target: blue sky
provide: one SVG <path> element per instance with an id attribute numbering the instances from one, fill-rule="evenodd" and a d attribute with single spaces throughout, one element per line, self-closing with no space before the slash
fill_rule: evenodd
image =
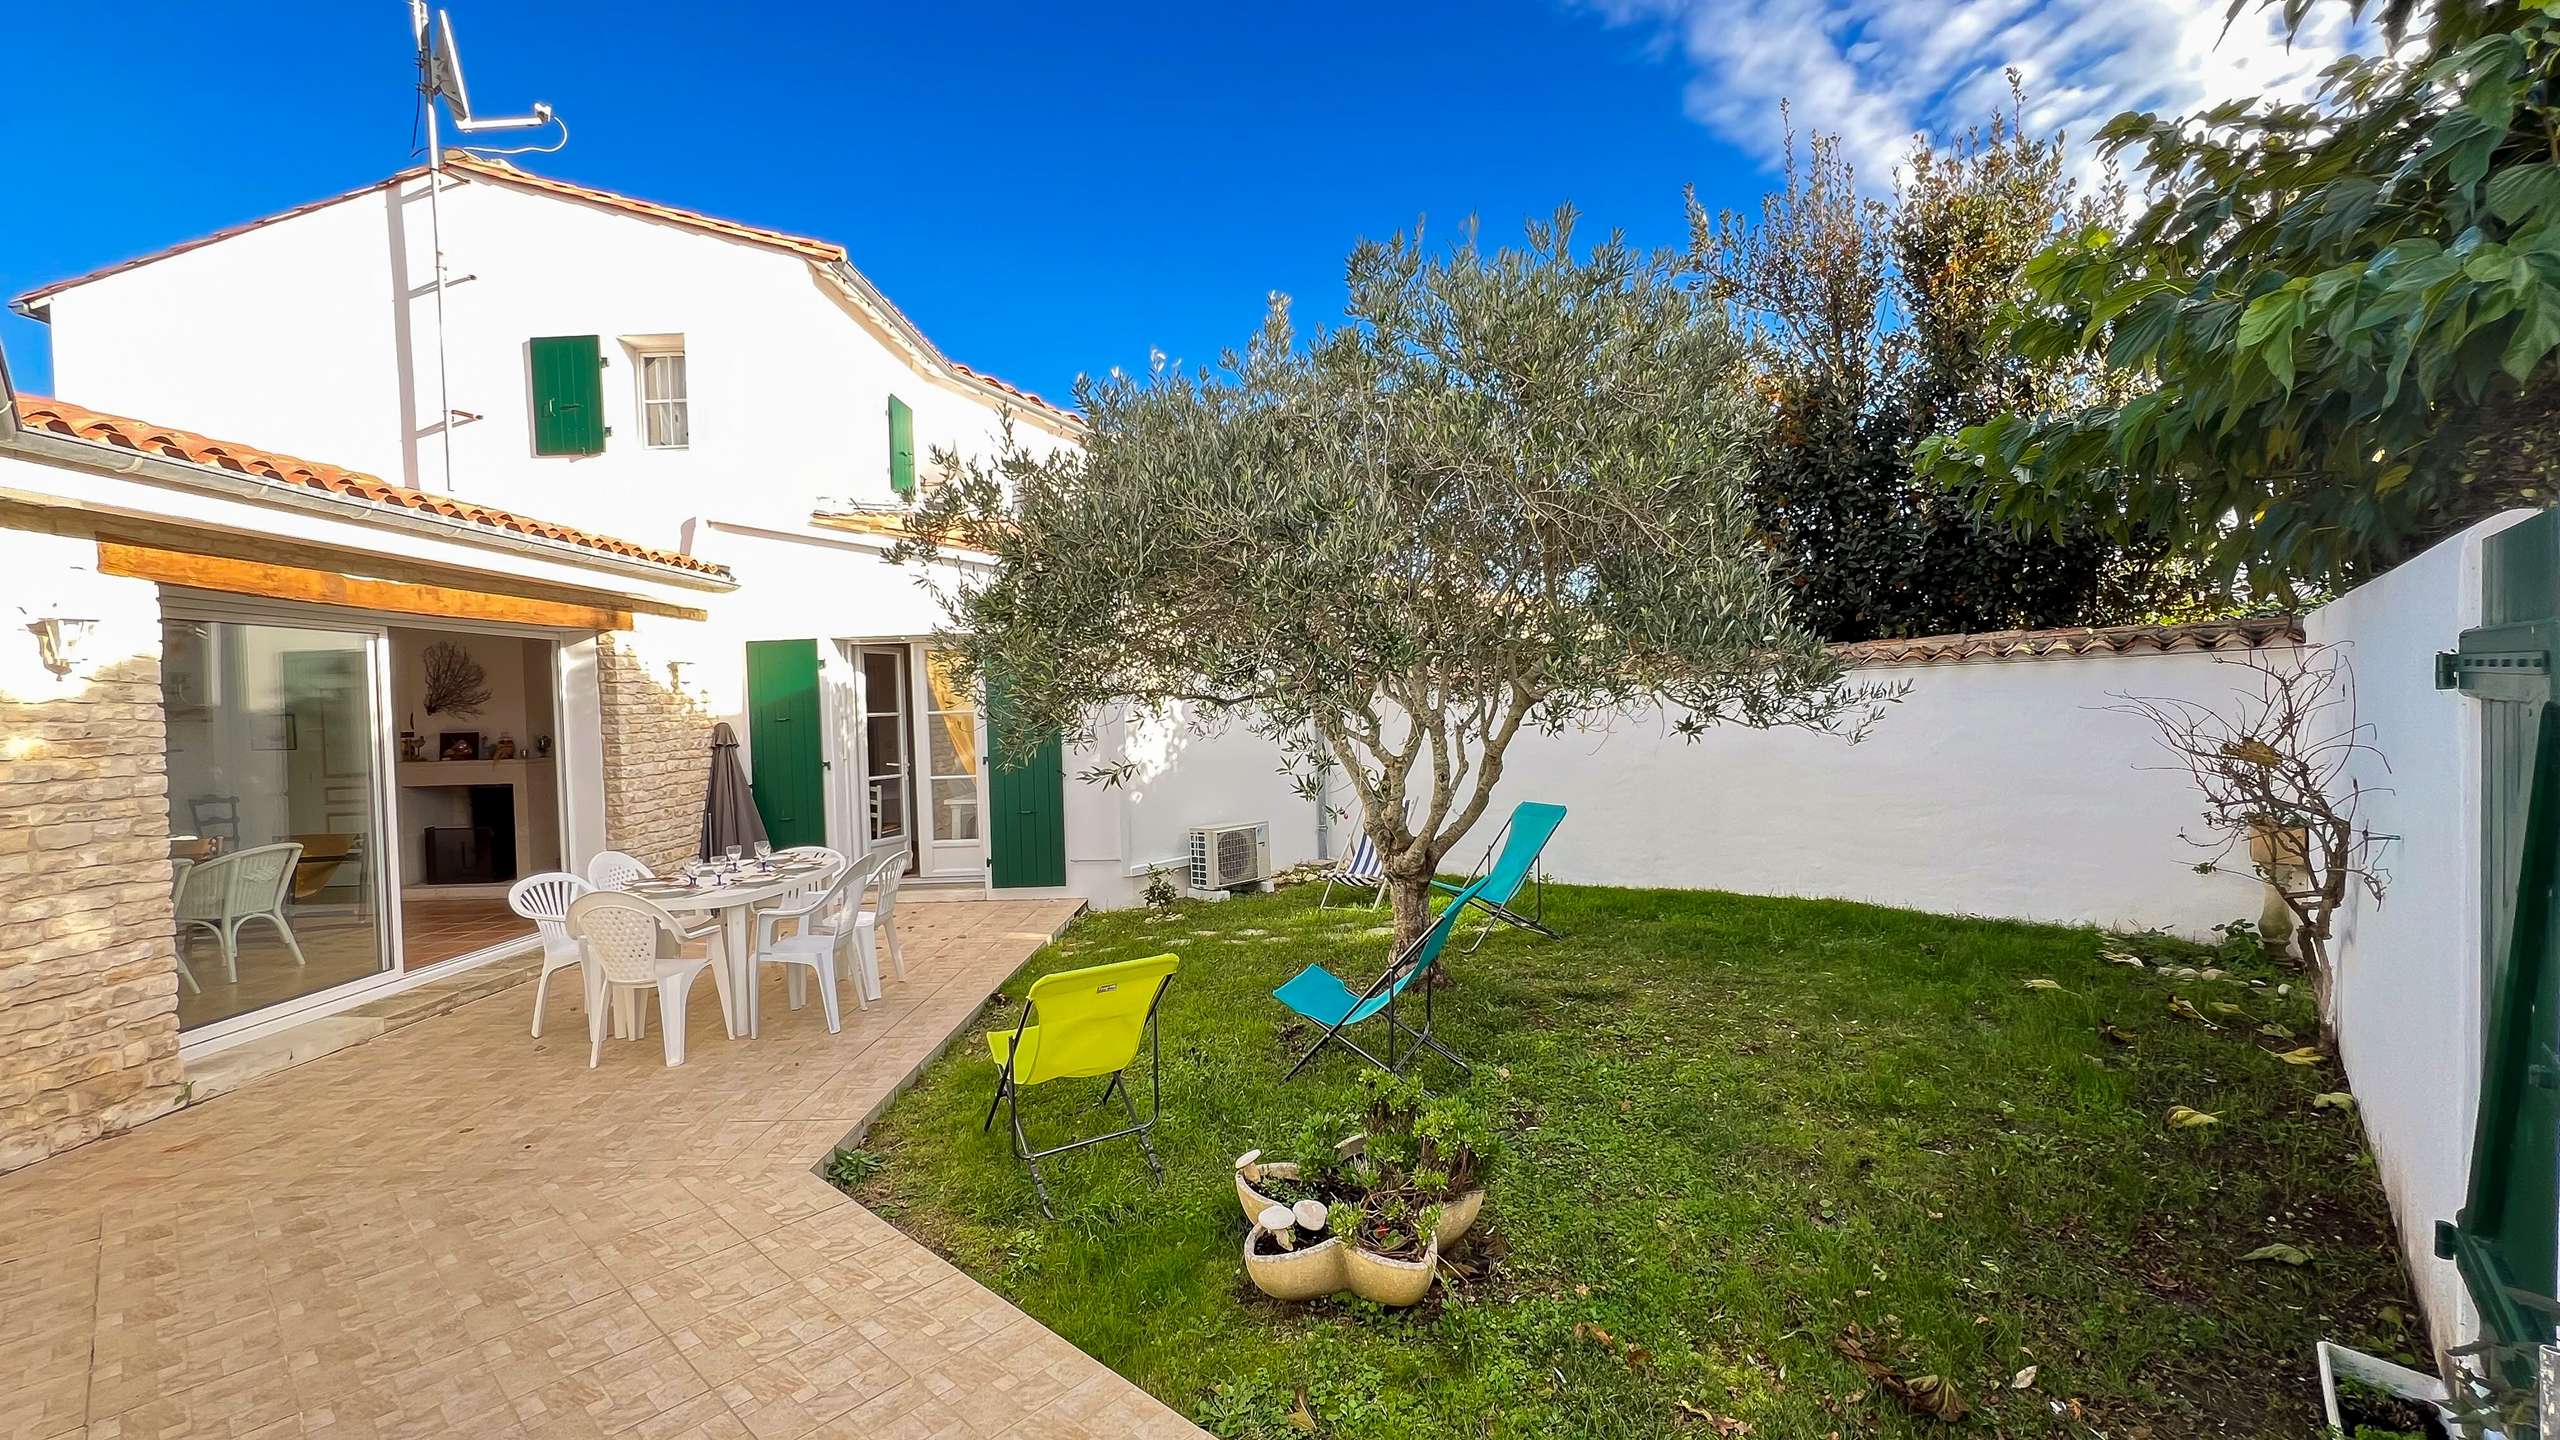
<path id="1" fill-rule="evenodd" d="M 2080 130 L 2124 101 L 2166 103 L 2296 83 L 2321 55 L 2214 43 L 2222 0 L 1408 0 L 1384 6 L 724 5 L 455 0 L 474 103 L 486 113 L 549 100 L 573 127 L 565 152 L 521 161 L 546 174 L 834 240 L 955 358 L 1062 399 L 1078 372 L 1144 365 L 1151 349 L 1198 362 L 1247 337 L 1271 290 L 1293 294 L 1302 323 L 1331 316 L 1352 241 L 1428 221 L 1443 236 L 1474 214 L 1496 240 L 1570 199 L 1593 227 L 1659 245 L 1683 239 L 1682 185 L 1694 183 L 1710 204 L 1754 204 L 1778 145 L 1777 98 L 1795 96 L 1800 122 L 1840 131 L 1879 178 L 1910 131 L 1962 123 L 2008 62 L 2026 66 L 2052 120 Z M 0 125 L 20 160 L 0 247 L 0 294 L 22 290 L 379 178 L 411 161 L 415 110 L 405 5 L 395 0 L 180 4 L 120 4 L 110 34 L 81 7 L 27 7 L 12 17 Z M 21 390 L 50 389 L 43 327 L 10 314 L 0 335 Z"/>

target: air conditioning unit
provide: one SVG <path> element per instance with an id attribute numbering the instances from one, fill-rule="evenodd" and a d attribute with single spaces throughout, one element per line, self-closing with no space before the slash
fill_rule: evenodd
<path id="1" fill-rule="evenodd" d="M 1231 890 L 1261 885 L 1271 879 L 1269 824 L 1255 823 L 1193 828 L 1190 832 L 1190 889 L 1199 892 Z"/>

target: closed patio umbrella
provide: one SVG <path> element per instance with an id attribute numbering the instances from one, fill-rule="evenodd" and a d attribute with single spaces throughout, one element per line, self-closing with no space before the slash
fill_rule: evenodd
<path id="1" fill-rule="evenodd" d="M 730 725 L 724 722 L 715 725 L 711 741 L 712 754 L 701 833 L 700 858 L 707 860 L 723 855 L 730 845 L 750 853 L 756 843 L 769 838 L 737 755 L 739 741 Z"/>

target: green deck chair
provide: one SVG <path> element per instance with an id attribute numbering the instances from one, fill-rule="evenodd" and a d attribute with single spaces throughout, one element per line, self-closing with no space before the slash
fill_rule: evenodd
<path id="1" fill-rule="evenodd" d="M 1467 902 L 1488 911 L 1488 920 L 1469 950 L 1480 947 L 1496 920 L 1535 931 L 1550 938 L 1561 938 L 1543 920 L 1544 878 L 1535 872 L 1541 853 L 1567 814 L 1564 806 L 1539 802 L 1519 803 L 1476 871 L 1477 892 Z M 1524 915 L 1511 908 L 1522 886 L 1535 882 L 1535 914 Z M 1434 888 L 1456 895 L 1461 887 L 1434 879 Z"/>
<path id="2" fill-rule="evenodd" d="M 1014 1151 L 1029 1169 L 1045 1215 L 1054 1216 L 1037 1161 L 1074 1149 L 1134 1135 L 1159 1178 L 1163 1172 L 1148 1135 L 1161 1110 L 1161 1055 L 1157 1010 L 1179 964 L 1178 956 L 1166 955 L 1050 974 L 1033 982 L 1015 1029 L 988 1034 L 989 1049 L 999 1068 L 997 1091 L 981 1131 L 991 1128 L 998 1107 L 1009 1108 Z M 1107 1076 L 1109 1080 L 1097 1106 L 1119 1096 L 1129 1122 L 1124 1128 L 1035 1151 L 1024 1134 L 1019 1105 L 1022 1089 L 1054 1080 Z M 1124 1072 L 1136 1061 L 1142 1039 L 1150 1051 L 1151 1107 L 1144 1122 L 1137 1115 Z"/>

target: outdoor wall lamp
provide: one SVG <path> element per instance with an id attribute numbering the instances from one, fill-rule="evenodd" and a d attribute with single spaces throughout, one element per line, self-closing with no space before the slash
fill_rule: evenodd
<path id="1" fill-rule="evenodd" d="M 72 671 L 98 623 L 95 619 L 48 613 L 33 619 L 26 628 L 37 637 L 41 664 L 56 676 L 66 676 Z"/>

